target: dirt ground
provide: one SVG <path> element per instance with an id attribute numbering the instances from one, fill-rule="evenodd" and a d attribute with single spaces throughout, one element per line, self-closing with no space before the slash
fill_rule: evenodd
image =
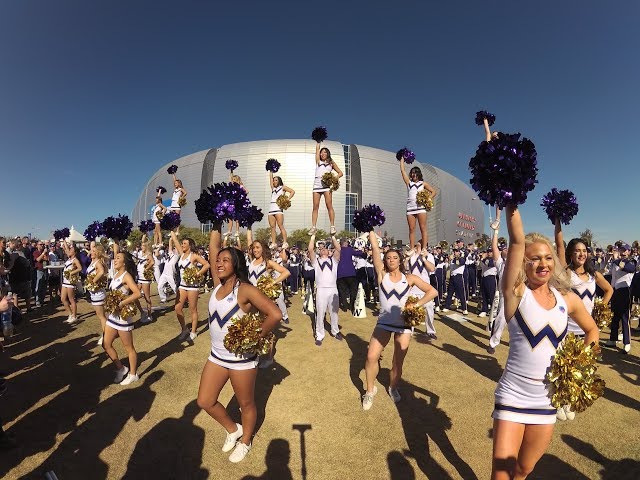
<path id="1" fill-rule="evenodd" d="M 52 469 L 59 479 L 288 479 L 487 479 L 490 473 L 493 391 L 506 359 L 508 337 L 493 356 L 486 353 L 485 320 L 474 315 L 465 323 L 439 318 L 436 323 L 438 339 L 429 343 L 421 333 L 412 341 L 405 364 L 400 403 L 394 404 L 385 392 L 392 353 L 388 347 L 380 366 L 379 392 L 370 411 L 361 410 L 366 349 L 376 319 L 368 309 L 364 320 L 340 312 L 340 322 L 346 341 L 339 342 L 328 335 L 320 348 L 314 345 L 309 317 L 301 313 L 301 297 L 291 298 L 290 324 L 281 326 L 275 365 L 259 372 L 256 389 L 259 417 L 253 448 L 244 462 L 232 465 L 220 450 L 225 435 L 222 428 L 197 407 L 195 400 L 201 372 L 210 348 L 205 309 L 210 294 L 203 294 L 199 302 L 201 323 L 195 345 L 177 342 L 178 326 L 172 308 L 156 312 L 154 323 L 136 328 L 134 338 L 139 357 L 141 381 L 128 387 L 112 384 L 114 369 L 103 350 L 96 345 L 100 325 L 86 301 L 79 304 L 82 322 L 72 327 L 61 323 L 66 316 L 61 308 L 44 307 L 7 343 L 0 369 L 8 379 L 9 390 L 0 400 L 0 414 L 5 428 L 19 443 L 18 448 L 0 454 L 0 479 L 41 478 Z M 557 423 L 552 443 L 530 478 L 561 479 L 640 479 L 640 453 L 638 430 L 640 423 L 640 376 L 638 335 L 634 332 L 631 355 L 605 348 L 600 373 L 607 383 L 606 395 L 572 422 Z M 229 384 L 223 390 L 220 401 L 239 419 L 238 405 Z M 116 349 L 124 357 L 124 347 L 116 340 Z"/>

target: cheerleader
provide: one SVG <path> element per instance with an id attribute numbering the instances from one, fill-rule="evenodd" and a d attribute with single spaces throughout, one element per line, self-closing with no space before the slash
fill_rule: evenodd
<path id="1" fill-rule="evenodd" d="M 423 180 L 421 169 L 416 166 L 411 168 L 408 177 L 405 170 L 405 161 L 401 156 L 400 165 L 400 169 L 403 180 L 407 188 L 407 219 L 409 230 L 409 248 L 419 250 L 425 249 L 428 242 L 427 224 L 427 214 L 426 209 L 417 204 L 417 193 L 426 189 L 432 198 L 435 196 L 435 190 L 431 185 Z M 415 234 L 416 220 L 418 222 L 421 234 L 420 247 L 415 243 Z"/>
<path id="2" fill-rule="evenodd" d="M 156 203 L 152 210 L 152 219 L 154 226 L 153 242 L 155 246 L 162 245 L 162 236 L 160 223 L 162 218 L 166 213 L 167 209 L 162 203 L 162 198 L 159 194 L 156 198 Z M 173 205 L 173 198 L 172 203 Z"/>
<path id="3" fill-rule="evenodd" d="M 93 283 L 96 285 L 106 280 L 107 274 L 105 264 L 105 251 L 102 245 L 92 242 L 90 252 L 92 261 L 87 270 L 87 277 L 94 274 Z M 101 288 L 94 291 L 90 291 L 90 295 L 91 303 L 101 323 L 101 335 L 97 342 L 98 346 L 102 346 L 104 333 L 107 320 L 104 310 L 105 289 Z"/>
<path id="4" fill-rule="evenodd" d="M 277 200 L 281 195 L 288 194 L 289 201 L 296 195 L 294 190 L 284 185 L 280 176 L 274 176 L 273 172 L 269 171 L 271 191 L 271 199 L 268 217 L 271 233 L 271 241 L 270 248 L 274 248 L 276 245 L 276 224 L 279 229 L 282 236 L 283 243 L 282 245 L 284 249 L 288 248 L 287 237 L 287 233 L 284 227 L 284 215 L 282 209 L 277 205 Z"/>
<path id="5" fill-rule="evenodd" d="M 211 337 L 211 352 L 202 372 L 197 401 L 199 406 L 226 429 L 226 438 L 222 447 L 223 452 L 233 451 L 229 457 L 230 461 L 236 463 L 244 459 L 250 450 L 257 414 L 254 395 L 258 361 L 256 355 L 245 355 L 238 357 L 224 348 L 224 338 L 227 333 L 229 322 L 234 316 L 241 317 L 248 313 L 256 310 L 264 315 L 261 334 L 265 336 L 277 326 L 282 317 L 276 305 L 248 281 L 248 270 L 242 254 L 238 249 L 228 248 L 220 249 L 220 226 L 215 226 L 210 235 L 209 257 L 214 265 L 211 269 L 214 286 L 209 302 L 209 326 Z M 240 408 L 242 424 L 236 424 L 229 416 L 224 406 L 218 401 L 219 395 L 227 380 L 231 380 L 232 387 Z"/>
<path id="6" fill-rule="evenodd" d="M 412 330 L 406 326 L 401 312 L 413 286 L 424 294 L 415 304 L 421 306 L 434 299 L 437 295 L 437 291 L 421 278 L 411 274 L 405 275 L 403 262 L 399 251 L 389 249 L 380 260 L 380 251 L 374 232 L 370 232 L 369 237 L 373 250 L 373 260 L 379 287 L 380 313 L 369 343 L 365 366 L 366 380 L 366 390 L 362 400 L 362 410 L 368 410 L 372 407 L 373 399 L 377 392 L 375 383 L 379 368 L 379 360 L 382 352 L 391 338 L 392 332 L 394 336 L 394 348 L 388 393 L 395 404 L 402 400 L 397 388 L 402 374 L 403 363 L 408 350 Z"/>
<path id="7" fill-rule="evenodd" d="M 225 234 L 225 245 L 228 236 L 232 236 L 233 232 L 234 223 L 236 228 L 235 236 L 236 242 L 239 242 L 239 222 L 236 220 L 228 220 L 228 230 Z M 230 183 L 236 183 L 246 192 L 247 196 L 249 192 L 244 185 L 240 176 L 234 174 L 230 170 Z"/>
<path id="8" fill-rule="evenodd" d="M 599 334 L 597 327 L 579 297 L 571 291 L 571 285 L 549 240 L 540 234 L 532 233 L 525 236 L 519 210 L 514 206 L 508 206 L 505 213 L 509 236 L 509 248 L 501 287 L 504 300 L 504 310 L 510 334 L 510 348 L 504 372 L 496 387 L 493 432 L 493 448 L 492 479 L 524 479 L 534 468 L 548 446 L 551 439 L 557 411 L 550 403 L 550 394 L 545 377 L 557 347 L 567 333 L 567 319 L 569 314 L 585 333 L 585 343 L 597 342 Z"/>
<path id="9" fill-rule="evenodd" d="M 430 284 L 430 274 L 435 271 L 435 261 L 434 256 L 425 249 L 420 252 L 410 251 L 407 257 L 405 266 L 410 273 L 424 281 L 426 284 Z M 433 301 L 428 301 L 425 306 L 426 313 L 425 318 L 425 332 L 429 340 L 437 340 L 434 322 L 435 312 L 435 306 Z M 421 298 L 424 294 L 423 290 L 414 285 L 408 293 Z"/>
<path id="10" fill-rule="evenodd" d="M 139 380 L 137 373 L 137 354 L 133 342 L 133 321 L 131 317 L 123 318 L 112 313 L 108 317 L 106 324 L 103 343 L 105 351 L 113 362 L 117 370 L 114 382 L 124 386 Z M 114 253 L 114 277 L 111 281 L 109 287 L 111 291 L 119 290 L 127 296 L 119 303 L 120 307 L 136 302 L 141 297 L 141 293 L 136 284 L 136 265 L 131 255 L 125 251 L 120 251 L 117 242 L 113 245 Z M 127 351 L 129 367 L 124 366 L 119 359 L 113 344 L 116 337 L 120 338 Z"/>
<path id="11" fill-rule="evenodd" d="M 324 321 L 325 315 L 328 311 L 330 317 L 331 331 L 331 335 L 337 340 L 341 341 L 344 339 L 339 329 L 338 318 L 339 299 L 337 285 L 337 274 L 341 248 L 339 243 L 334 236 L 330 237 L 334 248 L 334 253 L 330 256 L 329 246 L 329 242 L 320 242 L 319 249 L 319 257 L 315 252 L 315 234 L 312 234 L 308 246 L 308 254 L 310 262 L 314 266 L 316 286 L 317 284 L 315 311 L 315 342 L 316 346 L 321 346 L 325 335 Z"/>
<path id="12" fill-rule="evenodd" d="M 168 211 L 173 211 L 180 214 L 182 205 L 186 204 L 186 200 L 187 192 L 184 188 L 181 180 L 176 178 L 175 174 L 176 173 L 172 174 L 174 181 L 174 191 L 172 195 L 171 204 Z"/>
<path id="13" fill-rule="evenodd" d="M 315 156 L 316 168 L 313 186 L 313 199 L 312 222 L 312 226 L 308 234 L 314 235 L 317 229 L 316 227 L 320 202 L 320 198 L 324 196 L 330 222 L 330 235 L 336 235 L 335 218 L 335 211 L 332 204 L 332 193 L 330 188 L 324 187 L 322 183 L 322 176 L 326 173 L 331 173 L 335 171 L 339 179 L 344 174 L 332 159 L 329 149 L 325 147 L 320 147 L 320 143 L 317 143 Z"/>
<path id="14" fill-rule="evenodd" d="M 188 284 L 184 277 L 184 271 L 188 268 L 196 268 L 200 265 L 197 275 L 201 277 L 208 270 L 210 266 L 209 262 L 194 252 L 196 246 L 194 240 L 190 238 L 183 238 L 180 243 L 175 232 L 171 232 L 171 237 L 179 256 L 177 262 L 177 266 L 180 276 L 180 280 L 177 294 L 178 300 L 175 306 L 175 312 L 181 328 L 181 332 L 178 336 L 178 340 L 183 341 L 188 337 L 192 343 L 197 337 L 198 309 L 198 298 L 201 285 L 197 284 Z M 184 305 L 188 299 L 191 319 L 191 332 L 185 323 Z"/>
<path id="15" fill-rule="evenodd" d="M 62 282 L 61 299 L 65 308 L 69 313 L 68 317 L 63 323 L 72 324 L 77 322 L 77 306 L 75 298 L 75 294 L 76 284 L 70 282 L 69 278 L 73 276 L 79 277 L 82 267 L 77 257 L 77 251 L 76 246 L 72 243 L 68 244 L 65 242 L 61 242 L 66 255 L 67 259 L 64 265 Z"/>
<path id="16" fill-rule="evenodd" d="M 152 322 L 151 284 L 153 279 L 154 260 L 146 237 L 143 237 L 143 241 L 141 245 L 141 249 L 137 257 L 137 275 L 139 287 L 143 294 L 146 304 L 146 312 L 144 312 L 140 306 L 141 317 L 140 321 L 143 325 Z M 151 275 L 146 274 L 151 273 Z"/>

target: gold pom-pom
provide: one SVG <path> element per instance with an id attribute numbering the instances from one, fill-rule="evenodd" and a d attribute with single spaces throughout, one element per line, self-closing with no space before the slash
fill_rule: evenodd
<path id="1" fill-rule="evenodd" d="M 154 265 L 150 265 L 150 266 L 145 267 L 143 273 L 144 280 L 148 281 L 152 281 L 154 278 Z"/>
<path id="2" fill-rule="evenodd" d="M 106 288 L 107 284 L 107 279 L 105 275 L 100 278 L 98 282 L 95 282 L 96 273 L 92 273 L 87 276 L 85 282 L 85 287 L 89 292 L 93 293 L 97 292 Z"/>
<path id="3" fill-rule="evenodd" d="M 77 272 L 72 274 L 70 270 L 65 270 L 63 274 L 68 283 L 75 285 L 79 280 L 79 275 Z"/>
<path id="4" fill-rule="evenodd" d="M 199 269 L 194 266 L 190 266 L 185 268 L 182 275 L 182 279 L 186 285 L 194 287 L 200 286 L 203 281 L 203 276 L 199 274 Z"/>
<path id="5" fill-rule="evenodd" d="M 162 218 L 163 218 L 165 214 L 163 210 L 157 212 L 156 216 L 158 220 L 162 220 Z"/>
<path id="6" fill-rule="evenodd" d="M 282 292 L 282 284 L 279 282 L 272 282 L 274 281 L 265 274 L 258 279 L 256 287 L 269 298 L 272 300 L 276 300 Z"/>
<path id="7" fill-rule="evenodd" d="M 430 212 L 433 207 L 434 203 L 430 193 L 426 190 L 423 189 L 417 193 L 416 198 L 416 202 L 419 207 L 423 208 Z"/>
<path id="8" fill-rule="evenodd" d="M 581 412 L 593 404 L 596 399 L 604 394 L 605 382 L 595 373 L 597 369 L 597 360 L 600 353 L 600 347 L 596 344 L 585 345 L 584 341 L 570 332 L 556 351 L 551 363 L 547 378 L 551 385 L 551 402 L 554 407 L 559 408 L 567 405 L 575 412 Z"/>
<path id="9" fill-rule="evenodd" d="M 416 305 L 419 300 L 417 296 L 412 295 L 407 298 L 405 303 L 405 307 L 401 310 L 404 318 L 405 324 L 408 327 L 415 327 L 420 325 L 424 321 L 426 313 L 425 307 Z"/>
<path id="10" fill-rule="evenodd" d="M 263 315 L 257 312 L 246 314 L 240 318 L 234 317 L 228 328 L 228 332 L 225 336 L 224 341 L 225 348 L 239 357 L 244 355 L 265 354 L 269 352 L 271 345 L 276 338 L 272 332 L 261 339 L 260 335 L 262 330 Z"/>
<path id="11" fill-rule="evenodd" d="M 133 317 L 137 311 L 134 303 L 130 303 L 120 308 L 119 303 L 127 297 L 121 290 L 111 290 L 107 292 L 104 303 L 104 309 L 107 314 L 125 319 Z"/>
<path id="12" fill-rule="evenodd" d="M 608 303 L 604 303 L 602 297 L 596 297 L 594 301 L 592 316 L 597 326 L 601 330 L 609 326 L 611 322 L 613 317 L 613 313 Z"/>
<path id="13" fill-rule="evenodd" d="M 276 203 L 278 207 L 282 210 L 286 210 L 291 206 L 291 202 L 289 197 L 285 194 L 281 194 L 276 200 Z"/>
<path id="14" fill-rule="evenodd" d="M 187 202 L 186 197 L 186 195 L 183 195 L 179 197 L 178 202 L 179 207 L 181 207 L 181 208 L 185 206 Z"/>
<path id="15" fill-rule="evenodd" d="M 338 190 L 339 186 L 339 179 L 337 175 L 335 175 L 331 172 L 327 172 L 322 176 L 321 181 L 323 187 L 328 188 L 332 191 Z"/>

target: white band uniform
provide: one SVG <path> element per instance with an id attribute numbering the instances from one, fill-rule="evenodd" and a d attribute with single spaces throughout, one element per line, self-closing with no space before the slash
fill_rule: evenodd
<path id="1" fill-rule="evenodd" d="M 339 301 L 337 285 L 337 276 L 338 262 L 333 257 L 321 258 L 316 256 L 314 264 L 316 289 L 316 302 L 315 306 L 316 312 L 315 317 L 316 323 L 315 328 L 316 340 L 322 341 L 325 335 L 324 319 L 327 310 L 330 316 L 331 334 L 335 336 L 339 333 L 338 314 L 338 309 Z"/>

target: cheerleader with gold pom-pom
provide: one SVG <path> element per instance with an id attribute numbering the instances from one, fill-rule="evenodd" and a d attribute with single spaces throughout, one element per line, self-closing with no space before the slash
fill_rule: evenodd
<path id="1" fill-rule="evenodd" d="M 396 154 L 399 157 L 400 169 L 403 180 L 407 187 L 407 219 L 409 230 L 409 247 L 418 251 L 423 250 L 428 243 L 427 220 L 427 211 L 431 209 L 433 205 L 433 199 L 436 193 L 435 189 L 427 182 L 424 181 L 421 169 L 415 165 L 410 171 L 408 176 L 405 170 L 405 164 L 409 158 L 412 162 L 415 157 L 411 151 L 403 149 Z M 421 234 L 421 239 L 419 245 L 415 242 L 415 237 L 416 223 L 418 223 Z M 406 155 L 405 151 L 409 153 L 411 155 Z"/>
<path id="2" fill-rule="evenodd" d="M 310 236 L 315 234 L 321 196 L 324 197 L 330 222 L 330 235 L 336 234 L 335 219 L 335 212 L 332 202 L 332 193 L 337 187 L 339 178 L 343 176 L 343 173 L 331 157 L 329 149 L 321 146 L 322 141 L 326 139 L 326 130 L 322 127 L 317 127 L 312 134 L 312 138 L 317 141 L 315 158 L 316 168 L 313 186 L 313 195 L 312 226 L 309 231 Z"/>
<path id="3" fill-rule="evenodd" d="M 271 241 L 270 248 L 276 247 L 276 225 L 282 236 L 283 248 L 288 248 L 287 237 L 287 233 L 284 227 L 284 211 L 291 206 L 291 200 L 295 194 L 294 190 L 284 185 L 281 177 L 274 175 L 280 167 L 279 163 L 274 159 L 270 159 L 267 163 L 267 168 L 269 171 L 269 179 L 271 190 L 271 199 L 269 209 L 268 218 L 270 227 Z"/>
<path id="4" fill-rule="evenodd" d="M 77 257 L 77 251 L 76 246 L 72 243 L 67 243 L 63 240 L 62 245 L 67 257 L 64 265 L 61 292 L 61 299 L 65 308 L 70 313 L 64 323 L 72 324 L 77 322 L 77 306 L 75 298 L 75 291 L 76 287 L 82 267 Z"/>
<path id="5" fill-rule="evenodd" d="M 104 333 L 106 326 L 107 319 L 105 315 L 104 306 L 104 302 L 106 295 L 105 291 L 107 284 L 106 258 L 103 246 L 93 241 L 91 244 L 91 248 L 90 252 L 92 261 L 87 269 L 87 273 L 85 287 L 89 292 L 92 305 L 101 323 L 101 334 L 97 344 L 102 347 Z"/>
<path id="6" fill-rule="evenodd" d="M 154 261 L 151 249 L 146 236 L 142 240 L 141 248 L 137 258 L 137 264 L 138 284 L 143 294 L 146 305 L 146 311 L 143 311 L 140 307 L 141 317 L 140 322 L 143 324 L 150 323 L 152 319 L 151 284 L 154 278 Z"/>

